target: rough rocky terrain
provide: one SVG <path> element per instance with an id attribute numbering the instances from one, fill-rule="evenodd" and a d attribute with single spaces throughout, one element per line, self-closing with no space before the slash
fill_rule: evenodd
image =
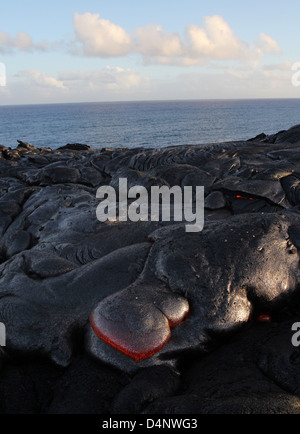
<path id="1" fill-rule="evenodd" d="M 300 413 L 300 350 L 292 345 L 292 325 L 300 320 L 300 283 L 299 262 L 300 236 L 300 125 L 270 136 L 262 134 L 248 141 L 194 146 L 182 146 L 163 149 L 105 149 L 97 152 L 85 145 L 71 144 L 54 151 L 20 142 L 16 150 L 0 146 L 0 321 L 7 327 L 7 346 L 0 349 L 0 412 L 5 414 L 18 413 L 158 414 L 275 413 Z M 118 188 L 120 178 L 128 178 L 128 187 L 140 185 L 149 189 L 153 186 L 205 186 L 205 226 L 203 232 L 186 234 L 184 223 L 140 222 L 99 222 L 96 217 L 97 188 L 107 185 Z"/>

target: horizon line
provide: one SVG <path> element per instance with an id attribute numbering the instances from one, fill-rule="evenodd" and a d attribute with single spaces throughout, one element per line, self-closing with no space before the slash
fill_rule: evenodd
<path id="1" fill-rule="evenodd" d="M 96 101 L 89 101 L 67 102 L 31 103 L 7 104 L 1 104 L 0 102 L 0 107 L 8 107 L 31 106 L 59 105 L 67 105 L 90 104 L 109 104 L 143 103 L 157 103 L 170 102 L 186 102 L 209 101 L 260 101 L 264 100 L 268 101 L 275 100 L 299 100 L 300 97 L 272 97 L 274 98 L 266 97 L 254 97 L 252 98 L 210 98 L 178 99 L 169 99 L 139 100 L 132 100 Z"/>

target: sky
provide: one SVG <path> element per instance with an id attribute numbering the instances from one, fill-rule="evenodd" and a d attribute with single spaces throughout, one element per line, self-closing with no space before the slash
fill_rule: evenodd
<path id="1" fill-rule="evenodd" d="M 133 0 L 71 0 L 57 1 L 16 0 L 2 3 L 0 10 L 0 105 L 78 102 L 157 100 L 268 98 L 300 98 L 300 74 L 295 75 L 300 66 L 299 31 L 300 1 L 254 0 L 246 3 L 233 0 L 215 0 L 210 2 L 199 0 L 153 0 L 149 2 Z"/>

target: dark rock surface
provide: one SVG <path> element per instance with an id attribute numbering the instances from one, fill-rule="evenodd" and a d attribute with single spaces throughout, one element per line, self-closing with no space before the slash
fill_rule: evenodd
<path id="1" fill-rule="evenodd" d="M 7 327 L 7 347 L 0 349 L 0 412 L 5 414 L 18 413 L 91 413 L 95 414 L 140 413 L 148 414 L 299 413 L 300 403 L 299 349 L 292 346 L 292 325 L 300 320 L 299 248 L 300 244 L 300 125 L 270 136 L 262 134 L 249 141 L 196 146 L 182 146 L 163 149 L 106 149 L 95 151 L 87 145 L 73 144 L 54 151 L 21 142 L 15 150 L 0 146 L 0 321 Z M 108 185 L 118 188 L 119 178 L 128 178 L 128 186 L 141 185 L 148 189 L 152 186 L 205 186 L 205 226 L 202 233 L 186 234 L 184 224 L 153 222 L 99 222 L 96 217 L 98 187 Z M 261 314 L 271 316 L 272 322 L 256 322 Z"/>

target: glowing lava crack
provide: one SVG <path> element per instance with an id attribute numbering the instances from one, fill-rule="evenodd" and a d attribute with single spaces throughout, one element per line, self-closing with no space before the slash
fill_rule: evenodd
<path id="1" fill-rule="evenodd" d="M 137 362 L 151 357 L 162 349 L 171 339 L 171 328 L 177 327 L 187 316 L 189 312 L 189 305 L 186 299 L 179 296 L 168 292 L 160 293 L 151 287 L 135 285 L 124 290 L 119 293 L 105 299 L 95 308 L 90 317 L 90 321 L 93 329 L 97 336 L 105 342 L 133 359 Z"/>

